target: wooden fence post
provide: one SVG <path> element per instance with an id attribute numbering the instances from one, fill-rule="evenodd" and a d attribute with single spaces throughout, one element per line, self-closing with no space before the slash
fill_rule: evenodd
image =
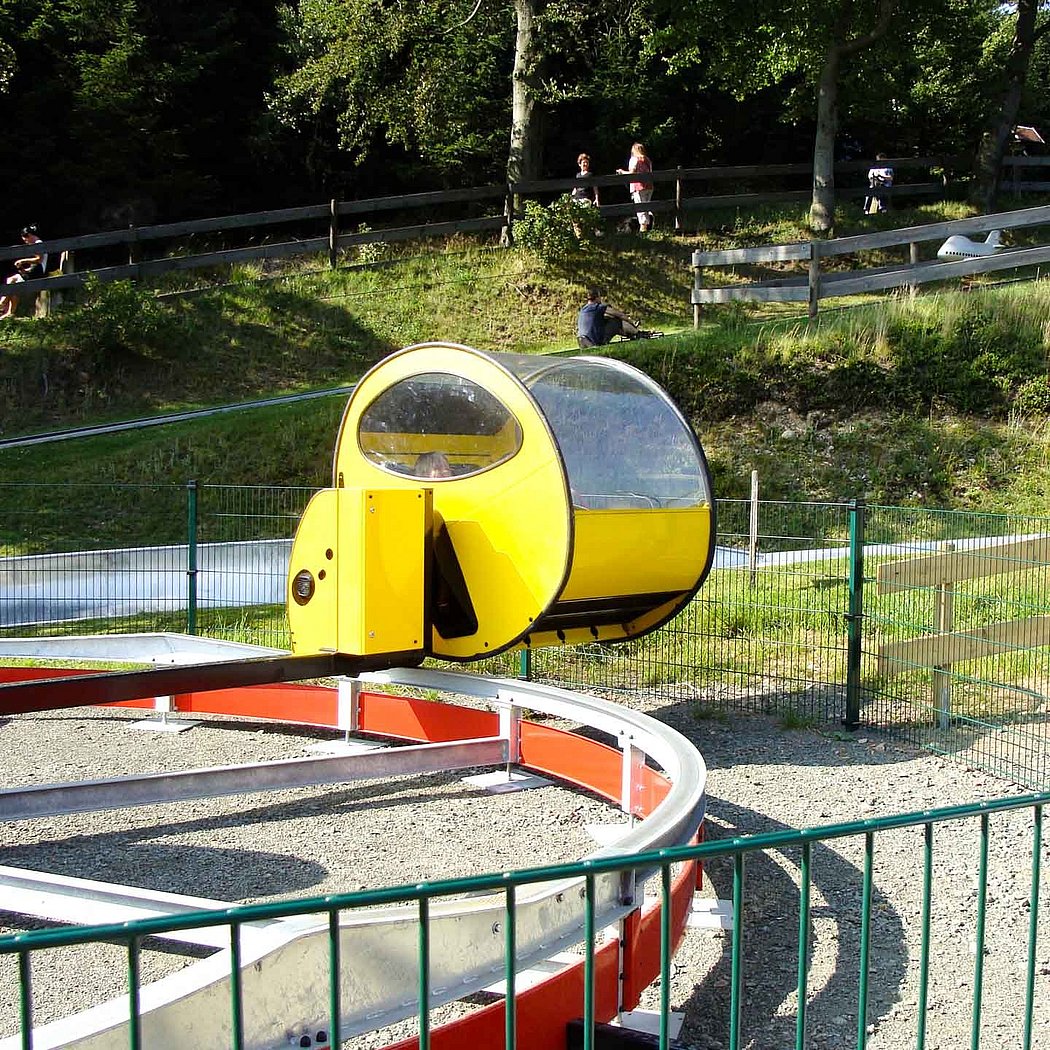
<path id="1" fill-rule="evenodd" d="M 330 199 L 329 241 L 329 264 L 331 269 L 336 269 L 337 265 L 339 228 L 338 225 L 338 201 L 335 199 Z"/>
<path id="2" fill-rule="evenodd" d="M 682 169 L 680 164 L 677 169 L 675 188 L 675 230 L 680 232 L 683 227 L 682 204 L 682 179 L 681 175 Z"/>
<path id="3" fill-rule="evenodd" d="M 909 242 L 909 264 L 913 267 L 919 264 L 919 246 L 917 242 Z M 918 285 L 915 283 L 909 283 L 908 288 L 910 297 L 915 298 L 918 293 Z"/>
<path id="4" fill-rule="evenodd" d="M 138 263 L 140 255 L 140 246 L 138 241 L 136 228 L 133 223 L 129 223 L 128 227 L 130 235 L 130 239 L 128 243 L 128 265 L 133 266 Z"/>
<path id="5" fill-rule="evenodd" d="M 60 289 L 54 290 L 44 290 L 37 295 L 34 307 L 34 317 L 41 318 L 48 317 L 63 301 L 64 291 Z M 74 272 L 74 260 L 72 251 L 64 251 L 59 254 L 57 266 L 44 276 L 59 274 L 63 275 Z"/>
<path id="6" fill-rule="evenodd" d="M 817 317 L 820 289 L 820 241 L 810 241 L 809 275 L 808 282 L 809 287 L 808 308 L 808 317 L 813 318 Z"/>

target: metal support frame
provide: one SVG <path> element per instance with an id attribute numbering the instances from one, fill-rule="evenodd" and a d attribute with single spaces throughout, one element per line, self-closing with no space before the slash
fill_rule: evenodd
<path id="1" fill-rule="evenodd" d="M 395 748 L 363 755 L 291 760 L 173 774 L 11 790 L 0 794 L 0 818 L 23 819 L 43 815 L 234 793 L 277 786 L 340 782 L 353 776 L 419 772 L 464 765 L 506 765 L 512 756 L 520 757 L 520 714 L 522 706 L 581 723 L 623 741 L 622 800 L 629 808 L 647 755 L 668 772 L 671 788 L 654 810 L 614 846 L 598 850 L 592 857 L 615 856 L 686 843 L 702 821 L 706 794 L 706 768 L 697 750 L 674 730 L 642 714 L 604 700 L 546 686 L 455 673 L 414 670 L 375 672 L 365 679 L 484 698 L 499 710 L 499 737 Z M 416 980 L 417 908 L 364 909 L 343 916 L 339 929 L 341 958 L 369 961 L 364 967 L 347 966 L 344 976 L 342 1037 L 376 1029 L 417 1011 L 410 989 Z M 247 1046 L 271 1045 L 272 1034 L 297 1016 L 312 1017 L 317 973 L 327 968 L 331 932 L 327 921 L 312 924 L 305 918 L 275 923 L 240 943 L 238 960 Z M 505 964 L 501 941 L 491 933 L 504 915 L 505 901 L 499 894 L 433 904 L 429 914 L 429 936 L 444 949 L 432 957 L 428 1000 L 434 1006 L 488 986 L 502 974 Z M 206 1029 L 209 1043 L 226 1040 L 229 1019 L 204 1006 L 230 985 L 230 949 L 226 949 L 144 989 L 140 1001 L 142 1034 L 179 1030 L 185 1045 L 199 1045 Z M 571 878 L 520 887 L 517 896 L 517 967 L 526 968 L 579 941 L 585 924 L 583 882 Z M 127 1000 L 116 999 L 34 1032 L 34 1047 L 127 1046 Z M 640 906 L 637 895 L 626 893 L 621 873 L 594 876 L 589 896 L 599 926 L 615 925 Z M 176 895 L 156 895 L 114 886 L 93 889 L 86 883 L 71 889 L 107 908 L 146 907 L 165 915 L 181 906 Z M 260 1012 L 264 985 L 280 979 L 286 1016 L 273 1018 Z M 238 661 L 239 674 L 254 678 L 260 665 L 317 673 L 317 662 Z M 227 688 L 233 665 L 213 665 L 195 671 L 211 671 L 209 688 Z M 353 688 L 343 687 L 350 697 L 339 715 L 351 725 L 357 718 Z M 141 689 L 168 669 L 134 677 Z M 59 706 L 73 706 L 69 690 L 61 690 Z M 124 700 L 130 685 L 126 675 L 116 689 Z M 31 704 L 42 698 L 30 690 Z M 19 695 L 7 685 L 7 698 Z"/>

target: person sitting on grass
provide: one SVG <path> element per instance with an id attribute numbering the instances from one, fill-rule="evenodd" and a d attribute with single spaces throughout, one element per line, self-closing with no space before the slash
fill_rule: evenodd
<path id="1" fill-rule="evenodd" d="M 584 349 L 609 343 L 615 336 L 630 339 L 651 338 L 653 333 L 642 330 L 619 309 L 602 302 L 601 291 L 596 288 L 589 288 L 587 297 L 587 301 L 580 310 L 578 316 L 577 332 L 579 346 Z"/>

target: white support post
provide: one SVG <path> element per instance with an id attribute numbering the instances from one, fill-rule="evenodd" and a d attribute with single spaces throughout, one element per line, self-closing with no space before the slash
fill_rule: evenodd
<path id="1" fill-rule="evenodd" d="M 506 773 L 508 781 L 512 778 L 513 767 L 520 762 L 520 734 L 521 708 L 513 702 L 501 704 L 498 711 L 499 723 L 499 736 L 507 741 L 507 756 Z"/>
<path id="2" fill-rule="evenodd" d="M 645 763 L 645 754 L 633 744 L 633 738 L 629 735 L 621 735 L 619 741 L 623 754 L 621 769 L 621 810 L 630 817 L 633 825 L 635 808 L 635 799 L 642 786 L 642 773 Z"/>
<path id="3" fill-rule="evenodd" d="M 187 719 L 168 720 L 168 714 L 178 712 L 174 697 L 170 695 L 153 697 L 153 709 L 159 717 L 143 719 L 133 723 L 133 727 L 146 731 L 166 733 L 181 733 L 195 726 L 199 720 Z"/>
<path id="4" fill-rule="evenodd" d="M 361 683 L 359 679 L 346 676 L 340 676 L 337 681 L 337 727 L 344 731 L 346 743 L 349 743 L 349 738 L 352 733 L 357 732 L 360 726 L 360 701 Z"/>
<path id="5" fill-rule="evenodd" d="M 499 689 L 493 705 L 498 714 L 498 737 L 507 742 L 507 761 L 504 770 L 474 775 L 463 778 L 465 782 L 493 793 L 501 793 L 535 788 L 549 785 L 551 781 L 535 774 L 514 770 L 521 760 L 520 726 L 522 718 L 522 708 L 515 702 L 514 691 Z"/>
<path id="6" fill-rule="evenodd" d="M 343 739 L 334 741 L 328 740 L 309 746 L 307 750 L 313 753 L 328 755 L 354 755 L 376 750 L 385 746 L 379 742 L 351 739 L 352 735 L 360 730 L 360 694 L 362 685 L 359 679 L 340 675 L 337 680 L 337 704 L 336 727 L 344 732 Z"/>

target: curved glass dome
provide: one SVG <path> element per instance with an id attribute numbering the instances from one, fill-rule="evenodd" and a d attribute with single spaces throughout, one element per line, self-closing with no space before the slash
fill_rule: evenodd
<path id="1" fill-rule="evenodd" d="M 584 509 L 691 507 L 711 502 L 703 456 L 691 429 L 666 393 L 646 376 L 614 360 L 588 357 L 558 360 L 542 357 L 502 354 L 499 359 L 524 382 L 547 418 L 564 459 L 574 506 Z"/>

